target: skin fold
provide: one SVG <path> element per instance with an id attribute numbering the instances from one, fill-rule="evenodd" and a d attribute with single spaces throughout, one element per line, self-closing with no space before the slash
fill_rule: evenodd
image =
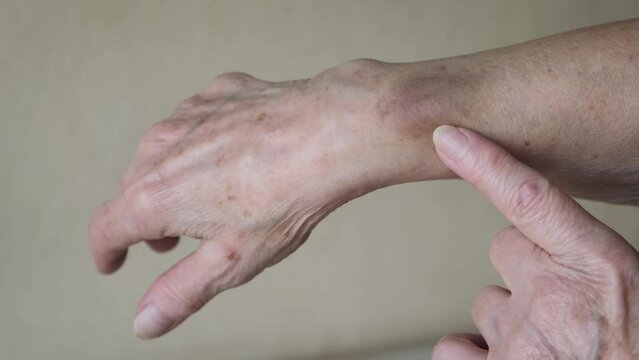
<path id="1" fill-rule="evenodd" d="M 117 194 L 97 209 L 89 229 L 92 254 L 99 272 L 112 273 L 123 264 L 128 246 L 144 241 L 159 252 L 171 249 L 182 235 L 201 240 L 199 248 L 159 277 L 139 302 L 134 330 L 142 338 L 154 338 L 172 330 L 221 291 L 241 285 L 290 254 L 307 239 L 314 226 L 337 207 L 361 195 L 389 185 L 458 176 L 439 159 L 432 140 L 433 130 L 443 124 L 459 125 L 480 132 L 534 168 L 570 195 L 621 203 L 639 203 L 639 152 L 635 145 L 639 139 L 636 117 L 639 112 L 639 21 L 634 20 L 585 29 L 496 50 L 446 59 L 393 65 L 374 60 L 355 60 L 333 67 L 309 79 L 279 83 L 265 82 L 241 73 L 224 74 L 213 79 L 203 90 L 181 103 L 170 117 L 157 123 L 142 137 L 136 154 L 122 178 Z"/>

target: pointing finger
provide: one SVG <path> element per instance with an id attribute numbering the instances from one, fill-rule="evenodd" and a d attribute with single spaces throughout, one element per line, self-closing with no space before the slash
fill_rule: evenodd
<path id="1" fill-rule="evenodd" d="M 517 228 L 532 241 L 552 255 L 571 255 L 578 254 L 585 249 L 601 246 L 601 233 L 611 231 L 593 217 L 571 198 L 552 185 L 541 175 L 529 167 L 519 162 L 502 148 L 476 133 L 467 129 L 444 126 L 435 129 L 433 138 L 439 158 L 452 170 L 475 186 Z"/>

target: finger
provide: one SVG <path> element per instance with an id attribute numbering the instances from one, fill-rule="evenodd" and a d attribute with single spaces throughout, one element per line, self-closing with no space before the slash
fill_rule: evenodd
<path id="1" fill-rule="evenodd" d="M 508 306 L 511 293 L 503 288 L 495 285 L 491 285 L 482 290 L 475 301 L 472 308 L 472 317 L 478 329 L 489 345 L 501 337 L 501 320 Z"/>
<path id="2" fill-rule="evenodd" d="M 453 334 L 443 338 L 435 345 L 431 358 L 433 360 L 483 360 L 487 359 L 488 351 L 484 340 L 480 335 L 470 334 Z"/>
<path id="3" fill-rule="evenodd" d="M 148 246 L 155 251 L 161 253 L 169 251 L 176 247 L 179 242 L 179 237 L 166 237 L 166 238 L 154 240 L 147 240 L 145 241 Z"/>
<path id="4" fill-rule="evenodd" d="M 433 138 L 439 157 L 449 168 L 478 188 L 487 199 L 492 202 L 507 219 L 532 241 L 552 255 L 570 255 L 597 245 L 598 239 L 606 227 L 589 214 L 572 199 L 553 186 L 541 175 L 527 166 L 519 162 L 500 147 L 476 133 L 466 129 L 449 126 L 441 126 L 435 130 Z"/>
<path id="5" fill-rule="evenodd" d="M 119 186 L 121 192 L 134 180 L 139 176 L 147 171 L 150 167 L 155 165 L 157 158 L 176 145 L 192 128 L 198 119 L 188 119 L 169 119 L 158 122 L 149 128 L 141 138 L 139 142 L 138 147 L 132 161 L 124 173 L 120 181 Z"/>
<path id="6" fill-rule="evenodd" d="M 218 293 L 236 284 L 238 280 L 236 274 L 239 261 L 238 255 L 231 248 L 220 242 L 210 241 L 204 241 L 198 249 L 175 265 L 159 277 L 151 286 L 142 299 L 138 307 L 138 312 L 134 324 L 134 329 L 138 337 L 148 339 L 160 336 L 173 329 L 192 314 L 197 311 Z"/>
<path id="7" fill-rule="evenodd" d="M 502 278 L 509 289 L 513 290 L 525 283 L 527 276 L 530 262 L 534 259 L 533 255 L 539 248 L 532 242 L 525 237 L 526 236 L 513 226 L 510 226 L 503 230 L 493 239 L 490 249 L 490 259 L 495 269 Z"/>
<path id="8" fill-rule="evenodd" d="M 114 199 L 100 206 L 93 217 L 89 229 L 91 249 L 95 264 L 99 271 L 106 274 L 114 272 L 122 265 L 128 247 L 146 239 L 161 239 L 179 235 L 166 233 L 167 226 L 165 222 L 168 217 L 165 210 L 167 206 L 157 199 L 162 198 L 158 194 L 161 187 L 159 178 L 154 180 L 142 180 L 127 188 L 125 192 Z M 151 173 L 149 179 L 158 178 Z"/>

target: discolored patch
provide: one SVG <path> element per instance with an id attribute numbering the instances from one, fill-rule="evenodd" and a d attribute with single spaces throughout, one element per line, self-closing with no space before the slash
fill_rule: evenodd
<path id="1" fill-rule="evenodd" d="M 229 250 L 227 255 L 226 256 L 227 260 L 230 262 L 236 262 L 238 259 L 239 261 L 239 255 L 236 251 L 232 250 Z"/>
<path id="2" fill-rule="evenodd" d="M 268 115 L 266 113 L 262 113 L 256 118 L 256 122 L 261 122 L 268 118 Z"/>

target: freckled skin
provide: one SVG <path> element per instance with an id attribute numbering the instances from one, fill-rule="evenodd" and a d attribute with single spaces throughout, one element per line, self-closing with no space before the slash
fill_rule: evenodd
<path id="1" fill-rule="evenodd" d="M 138 316 L 151 306 L 153 315 L 166 317 L 165 327 L 137 326 L 139 337 L 157 337 L 173 329 L 220 292 L 242 284 L 291 253 L 305 241 L 317 223 L 342 204 L 376 189 L 405 182 L 450 178 L 457 176 L 436 155 L 431 134 L 441 124 L 461 125 L 479 131 L 540 171 L 570 195 L 623 203 L 639 203 L 639 147 L 627 145 L 639 143 L 639 127 L 636 122 L 639 111 L 639 73 L 636 62 L 627 61 L 639 52 L 639 21 L 628 21 L 564 34 L 514 46 L 458 57 L 398 65 L 365 59 L 345 62 L 308 79 L 275 83 L 262 81 L 241 73 L 228 73 L 214 78 L 201 92 L 182 102 L 168 119 L 158 122 L 141 138 L 138 150 L 120 182 L 117 195 L 97 209 L 89 229 L 93 257 L 100 272 L 113 273 L 123 264 L 128 247 L 145 240 L 155 250 L 165 251 L 176 245 L 178 237 L 185 236 L 201 240 L 199 249 L 160 276 L 139 303 Z"/>

